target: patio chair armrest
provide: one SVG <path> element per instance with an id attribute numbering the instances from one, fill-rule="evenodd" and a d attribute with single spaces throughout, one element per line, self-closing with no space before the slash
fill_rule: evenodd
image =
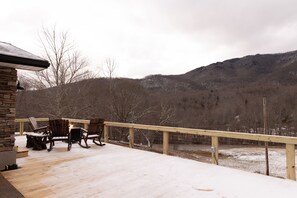
<path id="1" fill-rule="evenodd" d="M 37 128 L 33 131 L 36 131 L 43 130 L 48 128 L 48 126 L 44 126 L 42 127 Z"/>
<path id="2" fill-rule="evenodd" d="M 83 128 L 81 128 L 81 129 L 83 133 L 87 133 L 89 131 Z"/>

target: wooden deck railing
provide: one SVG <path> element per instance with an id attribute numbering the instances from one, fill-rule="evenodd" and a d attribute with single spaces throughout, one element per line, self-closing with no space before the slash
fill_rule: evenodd
<path id="1" fill-rule="evenodd" d="M 286 145 L 286 166 L 287 178 L 292 180 L 296 180 L 295 161 L 295 146 L 297 143 L 297 137 L 279 136 L 274 135 L 252 134 L 235 132 L 231 132 L 215 130 L 209 130 L 186 128 L 176 127 L 172 127 L 149 125 L 126 123 L 113 122 L 105 121 L 104 132 L 104 142 L 108 143 L 108 135 L 109 127 L 120 127 L 129 129 L 129 145 L 132 149 L 134 145 L 134 137 L 135 129 L 139 129 L 163 132 L 163 153 L 168 155 L 169 151 L 169 133 L 178 133 L 207 136 L 211 137 L 212 155 L 212 163 L 218 164 L 218 160 L 219 138 L 229 138 L 249 140 L 268 142 L 278 143 L 282 143 Z M 78 123 L 83 124 L 86 129 L 90 121 L 88 120 L 66 118 L 62 118 L 69 120 L 70 123 Z M 18 119 L 14 120 L 20 124 L 20 134 L 23 134 L 24 130 L 24 123 L 30 121 L 27 119 Z M 35 118 L 39 121 L 48 121 L 48 118 Z"/>

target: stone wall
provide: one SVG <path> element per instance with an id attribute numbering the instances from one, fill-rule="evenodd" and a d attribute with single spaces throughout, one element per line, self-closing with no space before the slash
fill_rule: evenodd
<path id="1" fill-rule="evenodd" d="M 15 140 L 14 138 L 15 128 L 15 122 L 14 124 L 15 116 L 16 91 L 17 72 L 15 68 L 1 67 L 0 65 L 0 152 L 13 151 L 14 144 Z"/>

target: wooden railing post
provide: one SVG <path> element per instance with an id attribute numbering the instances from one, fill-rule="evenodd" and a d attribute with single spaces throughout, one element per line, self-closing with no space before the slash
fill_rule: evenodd
<path id="1" fill-rule="evenodd" d="M 107 143 L 108 143 L 108 131 L 109 129 L 107 125 L 104 125 L 104 142 Z"/>
<path id="2" fill-rule="evenodd" d="M 212 143 L 211 151 L 212 155 L 212 163 L 218 165 L 218 156 L 219 158 L 218 152 L 219 154 L 218 149 L 219 142 L 218 141 L 218 137 L 214 136 L 211 137 Z"/>
<path id="3" fill-rule="evenodd" d="M 168 155 L 169 151 L 169 132 L 164 131 L 163 134 L 163 154 L 164 154 Z"/>
<path id="4" fill-rule="evenodd" d="M 85 123 L 84 125 L 84 129 L 88 130 L 88 127 L 89 125 Z"/>
<path id="5" fill-rule="evenodd" d="M 286 144 L 286 166 L 287 178 L 291 180 L 296 180 L 295 163 L 295 145 L 293 144 Z"/>
<path id="6" fill-rule="evenodd" d="M 19 131 L 20 129 L 20 135 L 23 135 L 24 129 L 24 122 L 20 122 Z"/>
<path id="7" fill-rule="evenodd" d="M 129 128 L 129 147 L 132 148 L 134 147 L 134 128 Z"/>

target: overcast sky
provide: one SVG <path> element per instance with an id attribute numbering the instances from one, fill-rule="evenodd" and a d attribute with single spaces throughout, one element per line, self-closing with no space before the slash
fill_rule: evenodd
<path id="1" fill-rule="evenodd" d="M 0 35 L 0 40 L 11 43 L 37 55 L 41 55 L 38 36 L 43 27 L 51 27 L 55 25 L 58 29 L 69 32 L 70 36 L 80 50 L 88 59 L 93 68 L 100 68 L 105 58 L 113 58 L 117 63 L 117 76 L 138 78 L 153 74 L 179 74 L 187 72 L 195 68 L 231 58 L 240 57 L 251 54 L 276 53 L 297 50 L 297 0 L 291 0 L 68 0 L 52 0 L 48 1 L 32 0 L 1 0 L 0 24 L 1 28 Z"/>

